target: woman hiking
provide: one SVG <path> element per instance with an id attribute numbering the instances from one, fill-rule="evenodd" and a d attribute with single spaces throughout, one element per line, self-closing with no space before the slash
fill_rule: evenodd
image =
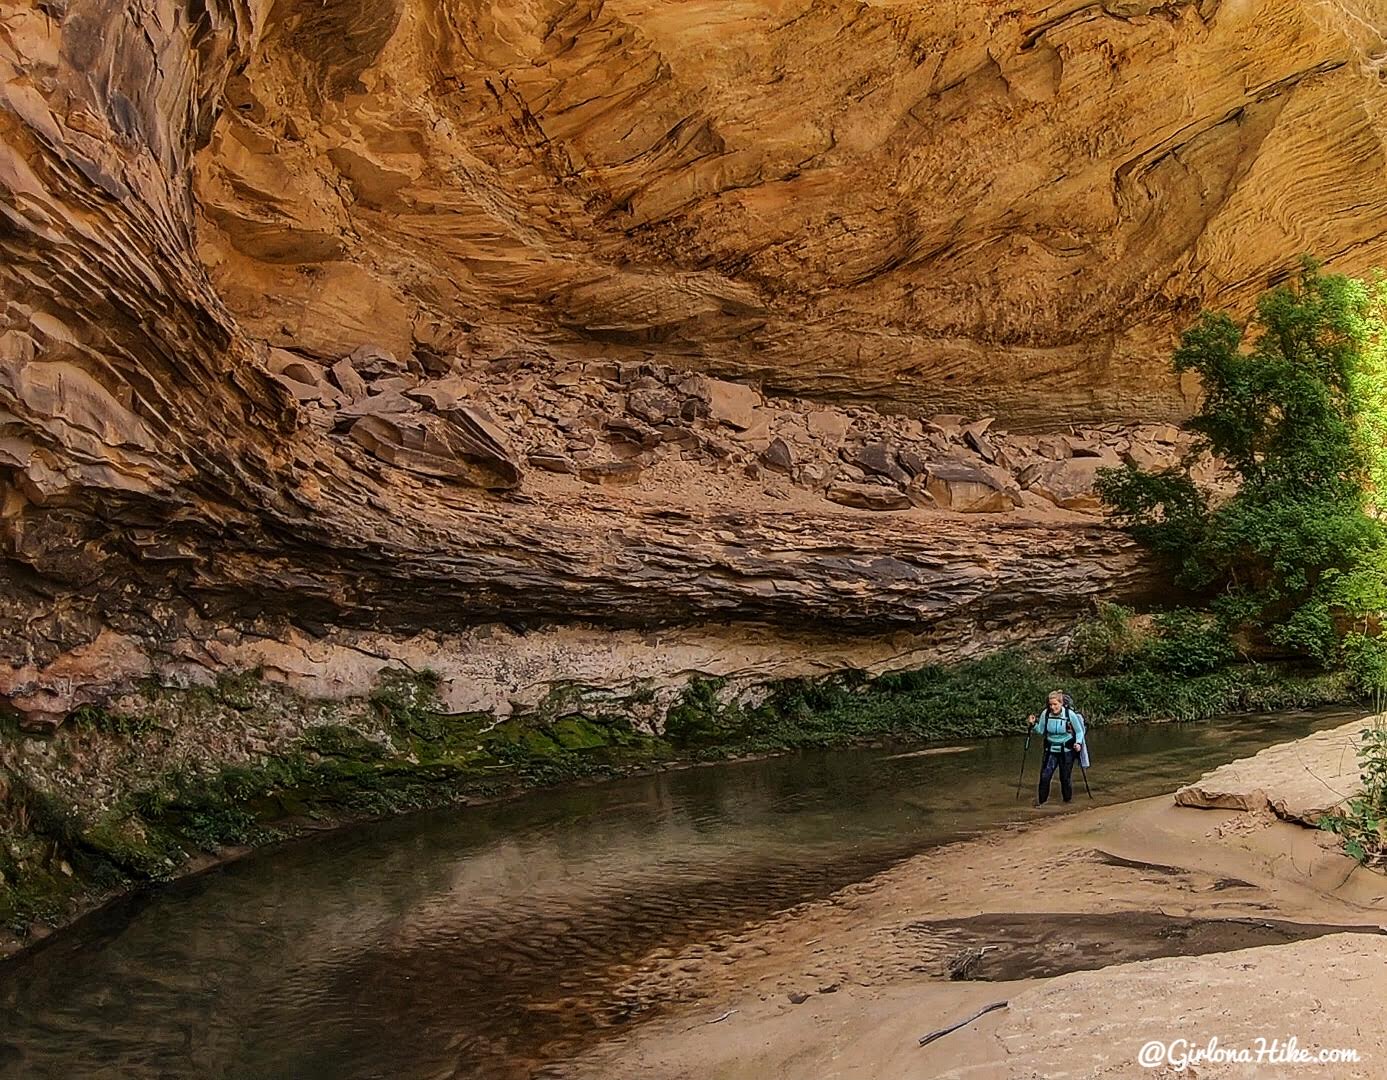
<path id="1" fill-rule="evenodd" d="M 1043 760 L 1039 783 L 1036 807 L 1045 804 L 1048 799 L 1054 772 L 1059 769 L 1063 801 L 1068 804 L 1073 798 L 1072 777 L 1073 767 L 1082 752 L 1085 738 L 1084 718 L 1066 702 L 1063 690 L 1054 690 L 1048 696 L 1046 709 L 1038 719 L 1033 713 L 1029 718 L 1032 732 L 1043 737 Z"/>

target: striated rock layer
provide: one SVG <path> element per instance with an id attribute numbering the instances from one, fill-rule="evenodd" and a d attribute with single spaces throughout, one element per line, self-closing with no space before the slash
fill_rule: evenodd
<path id="1" fill-rule="evenodd" d="M 1165 372 L 1171 330 L 1203 302 L 1242 306 L 1302 248 L 1357 270 L 1380 256 L 1383 213 L 1380 64 L 1387 3 L 913 4 L 422 3 L 415 0 L 208 0 L 194 4 L 21 0 L 0 5 L 0 531 L 7 563 L 0 599 L 4 694 L 29 714 L 59 715 L 95 686 L 155 668 L 223 637 L 466 634 L 483 622 L 643 627 L 740 621 L 795 632 L 873 634 L 1027 625 L 1144 584 L 1128 544 L 1090 518 L 1093 461 L 1155 454 L 1151 444 L 999 447 L 985 425 L 887 431 L 889 414 L 994 413 L 1014 429 L 1178 415 L 1188 393 Z M 850 402 L 851 408 L 771 416 L 763 395 Z"/>

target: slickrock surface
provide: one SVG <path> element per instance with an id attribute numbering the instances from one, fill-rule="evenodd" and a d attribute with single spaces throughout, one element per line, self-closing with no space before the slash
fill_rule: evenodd
<path id="1" fill-rule="evenodd" d="M 1251 757 L 1226 764 L 1177 791 L 1174 799 L 1181 806 L 1252 811 L 1272 810 L 1277 816 L 1315 826 L 1321 816 L 1338 807 L 1361 789 L 1361 776 L 1357 753 L 1364 730 L 1383 723 L 1382 717 L 1371 717 L 1361 721 L 1318 733 L 1294 742 L 1268 747 Z"/>
<path id="2" fill-rule="evenodd" d="M 1224 1051 L 1267 1051 L 1263 1060 L 1196 1062 L 1184 1074 L 1211 1079 L 1300 1077 L 1318 1074 L 1346 1079 L 1380 1077 L 1387 1057 L 1387 1004 L 1381 995 L 1387 937 L 1343 933 L 1291 944 L 1210 955 L 1160 959 L 1093 972 L 1075 972 L 1015 996 L 981 1051 L 966 1062 L 933 1074 L 943 1080 L 1090 1077 L 1179 1076 L 1178 1060 L 1164 1060 L 1155 1068 L 1143 1069 L 1136 1063 L 1143 1044 L 1155 1040 L 1175 1044 L 1176 1054 L 1192 1054 L 1216 1039 Z M 1361 1060 L 1305 1066 L 1274 1055 L 1294 1037 L 1300 1051 L 1355 1050 Z"/>

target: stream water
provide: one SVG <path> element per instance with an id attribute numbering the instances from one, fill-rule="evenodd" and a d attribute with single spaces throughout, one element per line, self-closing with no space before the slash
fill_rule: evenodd
<path id="1" fill-rule="evenodd" d="M 333 1080 L 525 1077 L 634 1020 L 632 1005 L 614 990 L 648 956 L 764 919 L 781 908 L 822 896 L 930 847 L 1026 816 L 1036 774 L 1034 744 L 1021 801 L 1015 801 L 1020 736 L 913 754 L 874 749 L 813 753 L 713 766 L 530 796 L 500 804 L 382 822 L 284 845 L 110 906 L 0 968 L 0 1075 L 4 1080 L 228 1078 L 251 1080 Z M 1221 763 L 1360 715 L 1339 710 L 1094 731 L 1090 779 L 1096 804 L 1166 792 Z M 1078 773 L 1076 806 L 1089 805 Z"/>

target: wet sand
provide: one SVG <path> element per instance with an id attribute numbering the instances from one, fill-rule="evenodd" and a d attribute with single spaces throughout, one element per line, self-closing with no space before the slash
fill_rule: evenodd
<path id="1" fill-rule="evenodd" d="M 1277 817 L 1268 804 L 1249 810 L 1179 806 L 1169 795 L 1076 813 L 1038 811 L 1034 822 L 940 848 L 763 925 L 647 963 L 622 990 L 625 997 L 662 1015 L 547 1075 L 602 1080 L 734 1080 L 931 1077 L 1136 1076 L 1387 1076 L 1387 877 L 1356 866 L 1328 834 Z M 1294 1036 L 1302 1046 L 1355 1048 L 1361 1061 L 1316 1069 L 1273 1062 L 1201 1064 L 1192 1072 L 1139 1066 L 1136 1054 L 1145 1040 L 1186 1038 L 1201 1045 Z M 1306 743 L 1295 758 L 1310 773 L 1339 768 L 1351 731 L 1342 738 Z M 922 1048 L 917 1038 L 1003 999 L 1010 1005 Z M 1276 776 L 1244 766 L 1243 781 L 1275 795 Z"/>

